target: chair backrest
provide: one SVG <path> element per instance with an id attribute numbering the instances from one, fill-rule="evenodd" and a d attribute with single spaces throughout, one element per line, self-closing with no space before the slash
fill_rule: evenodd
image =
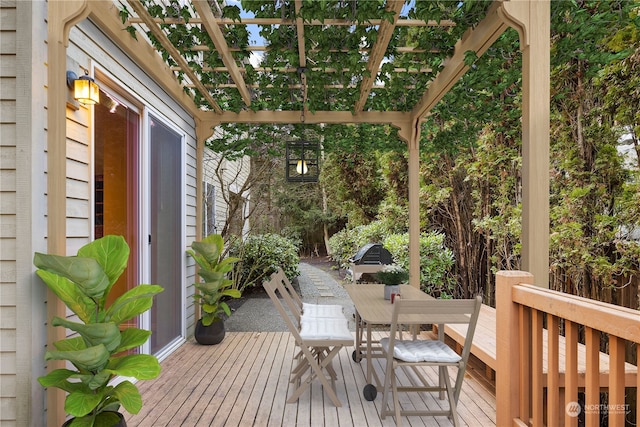
<path id="1" fill-rule="evenodd" d="M 299 297 L 291 285 L 286 276 L 280 267 L 276 272 L 271 275 L 269 280 L 264 282 L 263 286 L 273 301 L 277 308 L 285 310 L 279 314 L 289 317 L 284 307 L 279 299 L 280 297 L 284 301 L 290 313 L 295 318 L 298 327 L 300 325 L 302 310 L 302 302 L 298 303 L 293 295 L 291 291 L 299 298 Z"/>
<path id="2" fill-rule="evenodd" d="M 279 280 L 281 280 L 283 284 L 285 289 L 286 289 L 293 300 L 298 306 L 302 311 L 303 303 L 302 299 L 296 291 L 294 287 L 290 281 L 287 277 L 284 271 L 280 266 L 275 274 L 276 274 Z"/>
<path id="3" fill-rule="evenodd" d="M 390 340 L 394 340 L 396 333 L 402 325 L 413 324 L 433 324 L 438 325 L 439 340 L 444 340 L 444 324 L 468 324 L 467 333 L 461 356 L 465 364 L 469 355 L 482 301 L 481 295 L 473 299 L 427 300 L 417 300 L 399 299 L 394 304 Z"/>
<path id="4" fill-rule="evenodd" d="M 296 342 L 300 343 L 301 339 L 298 330 L 300 323 L 300 311 L 296 308 L 297 306 L 288 292 L 285 288 L 282 279 L 284 275 L 281 269 L 272 275 L 269 280 L 263 282 L 263 286 L 286 325 L 288 329 L 294 336 Z M 289 313 L 296 319 L 296 324 L 289 314 Z M 288 311 L 282 301 L 283 299 L 288 309 Z"/>

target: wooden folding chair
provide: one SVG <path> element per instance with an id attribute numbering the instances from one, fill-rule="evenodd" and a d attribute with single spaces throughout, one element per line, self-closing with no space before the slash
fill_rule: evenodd
<path id="1" fill-rule="evenodd" d="M 295 325 L 298 330 L 301 330 L 302 324 L 305 319 L 325 318 L 334 319 L 345 319 L 343 307 L 339 305 L 334 305 L 312 304 L 304 302 L 286 276 L 283 269 L 280 266 L 277 271 L 270 276 L 270 281 L 277 283 L 278 289 L 282 298 L 296 321 Z M 309 367 L 302 355 L 300 351 L 295 357 L 298 363 L 291 373 L 291 382 L 298 382 Z M 318 347 L 314 349 L 314 354 L 316 358 L 324 357 L 325 353 L 330 350 Z M 332 379 L 336 379 L 337 375 L 333 369 L 331 363 L 325 367 Z"/>
<path id="2" fill-rule="evenodd" d="M 282 268 L 280 266 L 277 271 L 271 275 L 271 280 L 276 280 L 282 283 L 291 300 L 287 300 L 287 304 L 299 323 L 302 317 L 308 317 L 312 318 L 316 317 L 323 318 L 335 318 L 340 319 L 344 318 L 344 313 L 342 305 L 320 304 L 313 304 L 301 301 L 302 299 L 286 276 Z"/>
<path id="3" fill-rule="evenodd" d="M 482 299 L 479 295 L 476 299 L 452 300 L 397 300 L 394 305 L 390 337 L 379 340 L 386 357 L 387 364 L 381 411 L 381 418 L 391 415 L 395 417 L 396 425 L 401 426 L 401 415 L 418 416 L 448 416 L 456 426 L 460 425 L 457 410 L 457 405 L 470 351 Z M 440 392 L 441 399 L 445 391 L 449 404 L 448 410 L 401 410 L 398 397 L 398 392 Z M 425 324 L 438 325 L 438 339 L 429 340 L 419 339 L 406 340 L 396 339 L 396 332 L 402 324 Z M 444 324 L 455 324 L 469 324 L 462 353 L 458 354 L 444 342 Z M 439 385 L 432 385 L 427 381 L 419 370 L 420 366 L 437 366 L 439 373 Z M 403 369 L 412 382 L 412 386 L 399 386 L 395 373 L 399 368 Z M 458 367 L 455 385 L 452 387 L 448 371 L 449 366 Z M 388 395 L 391 390 L 394 405 L 388 408 Z"/>
<path id="4" fill-rule="evenodd" d="M 335 387 L 336 373 L 332 366 L 332 360 L 344 346 L 353 345 L 354 339 L 348 328 L 347 318 L 322 318 L 302 317 L 298 325 L 296 325 L 278 295 L 282 297 L 289 309 L 294 305 L 291 296 L 276 273 L 271 280 L 263 282 L 263 286 L 280 314 L 300 350 L 299 361 L 293 368 L 291 373 L 293 382 L 295 382 L 297 387 L 287 401 L 289 403 L 295 402 L 310 386 L 315 379 L 319 380 L 328 396 L 337 407 L 342 406 L 336 395 Z"/>

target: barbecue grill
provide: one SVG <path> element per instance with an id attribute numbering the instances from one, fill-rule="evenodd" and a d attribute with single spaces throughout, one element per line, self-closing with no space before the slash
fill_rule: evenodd
<path id="1" fill-rule="evenodd" d="M 362 274 L 366 273 L 371 274 L 382 270 L 385 265 L 392 264 L 392 257 L 389 251 L 379 243 L 370 243 L 361 247 L 354 256 L 349 259 L 350 267 L 350 271 L 353 281 L 355 282 L 361 278 Z"/>

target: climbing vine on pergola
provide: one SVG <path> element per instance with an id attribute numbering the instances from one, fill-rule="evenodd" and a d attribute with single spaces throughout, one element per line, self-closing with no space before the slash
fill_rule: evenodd
<path id="1" fill-rule="evenodd" d="M 363 112 L 410 112 L 416 108 L 433 80 L 442 70 L 446 60 L 453 55 L 458 40 L 483 19 L 492 3 L 487 1 L 431 1 L 313 0 L 244 0 L 241 4 L 244 12 L 234 5 L 222 7 L 219 2 L 202 0 L 186 1 L 129 0 L 121 9 L 120 15 L 133 37 L 146 37 L 160 53 L 195 104 L 205 112 L 290 111 L 298 113 L 298 123 L 305 123 L 310 116 L 328 112 L 349 112 L 356 116 Z M 260 40 L 252 40 L 247 25 L 258 26 Z M 468 51 L 465 62 L 470 65 L 476 58 L 476 52 Z M 261 55 L 261 62 L 250 61 L 251 54 Z"/>

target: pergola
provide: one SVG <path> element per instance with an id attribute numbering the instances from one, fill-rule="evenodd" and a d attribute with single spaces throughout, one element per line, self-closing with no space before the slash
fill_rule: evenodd
<path id="1" fill-rule="evenodd" d="M 409 154 L 409 194 L 411 283 L 418 287 L 419 265 L 418 143 L 421 122 L 468 68 L 464 61 L 466 52 L 471 51 L 480 57 L 509 26 L 518 29 L 523 57 L 522 83 L 523 99 L 523 197 L 522 268 L 533 273 L 539 283 L 548 283 L 548 261 L 549 1 L 493 1 L 479 22 L 465 22 L 468 28 L 450 49 L 389 45 L 399 32 L 412 28 L 433 27 L 448 35 L 459 24 L 451 19 L 428 20 L 410 19 L 419 3 L 411 2 L 406 9 L 404 0 L 389 0 L 377 9 L 369 8 L 366 19 L 357 14 L 353 3 L 353 17 L 310 19 L 312 6 L 301 0 L 265 3 L 253 18 L 232 19 L 220 17 L 220 11 L 205 0 L 182 2 L 189 15 L 166 18 L 153 17 L 147 2 L 129 0 L 130 14 L 123 24 L 115 4 L 108 1 L 51 1 L 49 8 L 49 81 L 64 81 L 66 48 L 69 28 L 81 19 L 90 18 L 191 113 L 196 121 L 201 160 L 205 140 L 211 136 L 214 127 L 222 123 L 359 123 L 392 124 L 407 143 Z M 279 33 L 296 39 L 290 46 L 297 49 L 295 65 L 289 58 L 274 52 L 271 67 L 251 67 L 247 60 L 248 52 L 269 51 L 270 45 L 234 46 L 233 33 L 224 29 L 256 24 L 265 28 L 291 27 Z M 51 146 L 63 151 L 50 156 L 50 194 L 60 191 L 55 179 L 64 179 L 64 112 L 65 86 L 50 85 L 49 122 Z M 374 98 L 389 88 L 379 83 L 406 80 L 408 76 L 415 76 L 413 85 L 404 87 L 409 91 L 425 90 L 392 111 L 375 110 Z M 326 48 L 317 44 L 317 31 L 328 31 L 331 27 L 344 29 L 339 34 L 354 34 L 361 39 L 357 48 Z M 353 67 L 338 69 L 319 62 L 328 52 L 353 57 L 354 52 L 360 59 Z M 64 230 L 64 208 L 57 205 L 63 197 L 50 197 L 49 221 L 55 230 Z M 173 34 L 190 29 L 201 31 L 200 39 L 208 39 L 185 48 Z M 414 68 L 394 66 L 393 59 L 404 55 L 422 58 Z M 448 57 L 438 71 L 429 66 L 429 59 L 444 53 Z M 241 108 L 225 105 L 231 91 L 242 98 Z M 285 81 L 300 80 L 282 87 L 264 81 L 276 81 L 284 75 Z M 51 237 L 52 252 L 59 252 L 64 244 Z M 164 62 L 158 50 L 166 52 L 168 60 Z M 137 40 L 127 32 L 136 29 Z M 276 98 L 284 92 L 289 101 Z M 355 27 L 363 27 L 367 32 L 356 32 Z M 216 61 L 221 63 L 219 67 L 207 65 Z M 382 66 L 391 61 L 391 70 Z"/>
<path id="2" fill-rule="evenodd" d="M 256 14 L 252 18 L 222 17 L 214 1 L 127 0 L 124 20 L 120 15 L 121 9 L 117 2 L 88 0 L 49 0 L 48 5 L 48 82 L 65 82 L 67 44 L 70 28 L 88 17 L 172 97 L 192 114 L 196 124 L 198 160 L 202 164 L 204 143 L 213 134 L 213 128 L 224 123 L 391 124 L 407 144 L 409 156 L 410 283 L 419 287 L 419 152 L 420 124 L 467 70 L 465 56 L 470 50 L 480 57 L 510 26 L 518 31 L 522 56 L 522 176 L 523 180 L 522 223 L 522 269 L 532 273 L 540 285 L 548 285 L 549 231 L 549 132 L 550 2 L 546 0 L 496 0 L 492 2 L 449 2 L 449 10 L 433 19 L 415 18 L 427 15 L 428 4 L 446 3 L 396 0 L 381 2 L 277 0 L 251 3 Z M 50 253 L 65 253 L 65 153 L 67 88 L 62 84 L 50 84 L 48 88 L 48 249 Z M 257 24 L 272 36 L 288 37 L 291 42 L 289 52 L 280 52 L 268 45 L 253 45 L 238 41 L 234 28 Z M 413 45 L 399 46 L 397 40 L 405 40 L 409 31 L 419 33 L 420 27 L 441 32 L 440 40 L 447 40 L 452 34 L 460 35 L 445 47 L 429 45 L 418 37 Z M 382 110 L 375 101 L 391 90 L 403 90 L 408 95 L 404 101 Z M 446 14 L 467 4 L 476 12 L 472 21 L 450 19 Z M 319 32 L 333 32 L 343 37 L 341 45 L 325 46 L 318 44 Z M 252 66 L 247 59 L 250 52 L 266 52 L 267 64 Z M 199 43 L 185 44 L 180 34 L 198 34 Z M 162 18 L 151 12 L 153 5 L 161 5 L 165 12 Z M 168 19 L 166 11 L 179 5 L 188 15 L 179 10 Z M 329 17 L 325 3 L 342 13 Z M 414 67 L 405 66 L 407 55 L 414 59 Z M 241 99 L 240 105 L 229 102 L 230 98 Z M 350 66 L 337 67 L 341 59 Z M 135 29 L 136 39 L 129 33 Z M 334 62 L 321 61 L 332 57 Z"/>

